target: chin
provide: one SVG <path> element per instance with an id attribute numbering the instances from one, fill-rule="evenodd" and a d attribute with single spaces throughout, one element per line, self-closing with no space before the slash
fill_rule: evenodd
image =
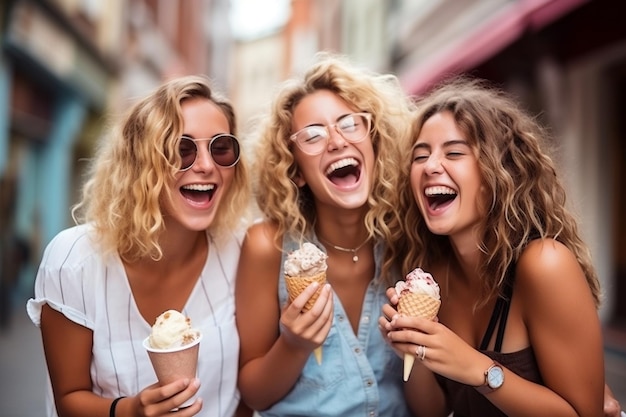
<path id="1" fill-rule="evenodd" d="M 365 206 L 367 202 L 367 199 L 343 199 L 341 200 L 335 200 L 336 204 L 340 207 L 346 209 L 359 209 Z"/>
<path id="2" fill-rule="evenodd" d="M 426 225 L 428 229 L 432 234 L 440 236 L 445 236 L 450 235 L 450 229 L 441 227 L 440 226 L 432 225 L 427 222 Z"/>

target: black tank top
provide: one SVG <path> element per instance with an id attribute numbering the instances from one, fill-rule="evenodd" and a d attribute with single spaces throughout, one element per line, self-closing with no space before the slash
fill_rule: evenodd
<path id="1" fill-rule="evenodd" d="M 539 384 L 543 384 L 532 346 L 516 352 L 506 353 L 501 353 L 501 348 L 506 328 L 506 324 L 513 292 L 515 264 L 511 264 L 508 269 L 502 295 L 498 297 L 487 328 L 480 345 L 479 350 L 511 371 L 528 380 Z M 438 381 L 446 394 L 449 407 L 454 411 L 454 417 L 501 417 L 506 415 L 496 407 L 483 395 L 477 392 L 474 387 L 459 383 L 436 374 Z M 497 325 L 497 331 L 494 350 L 489 352 L 487 348 Z"/>

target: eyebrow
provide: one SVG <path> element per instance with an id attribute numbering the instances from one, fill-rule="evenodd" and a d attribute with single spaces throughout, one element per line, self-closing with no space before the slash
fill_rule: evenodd
<path id="1" fill-rule="evenodd" d="M 217 136 L 222 135 L 231 135 L 236 136 L 231 133 L 227 132 L 219 132 L 221 133 L 217 133 L 210 137 L 196 137 L 190 134 L 185 134 L 184 132 L 181 136 L 181 137 L 185 137 L 189 139 L 196 140 L 208 139 L 212 139 Z"/>
<path id="2" fill-rule="evenodd" d="M 451 140 L 444 142 L 443 147 L 448 147 L 456 145 L 462 145 L 469 146 L 468 142 L 466 140 L 458 139 L 454 139 L 456 140 Z M 413 150 L 420 149 L 431 149 L 431 145 L 427 143 L 423 142 L 419 143 L 417 143 L 413 145 Z"/>
<path id="3" fill-rule="evenodd" d="M 321 122 L 319 123 L 312 123 L 307 125 L 300 129 L 298 130 L 301 130 L 308 127 L 323 127 L 328 125 L 325 123 Z M 359 112 L 350 112 L 338 116 L 331 125 L 334 124 L 335 124 L 341 119 L 347 116 Z"/>

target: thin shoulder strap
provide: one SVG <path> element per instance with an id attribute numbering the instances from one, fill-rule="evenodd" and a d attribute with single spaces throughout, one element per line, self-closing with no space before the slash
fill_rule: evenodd
<path id="1" fill-rule="evenodd" d="M 496 336 L 496 340 L 494 348 L 494 351 L 501 352 L 502 344 L 510 307 L 513 289 L 513 283 L 512 283 L 514 275 L 511 269 L 509 269 L 506 280 L 504 284 L 504 298 L 500 298 L 503 302 L 503 307 L 500 316 L 498 332 Z"/>
<path id="2" fill-rule="evenodd" d="M 498 325 L 498 329 L 494 349 L 495 352 L 500 352 L 504 336 L 513 290 L 515 263 L 512 263 L 507 270 L 503 290 L 503 294 L 497 299 L 485 333 L 481 342 L 479 349 L 482 350 L 487 350 L 487 348 L 491 339 L 497 323 Z"/>

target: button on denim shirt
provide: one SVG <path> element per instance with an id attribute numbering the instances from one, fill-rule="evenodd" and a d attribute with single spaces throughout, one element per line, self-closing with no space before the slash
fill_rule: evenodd
<path id="1" fill-rule="evenodd" d="M 332 326 L 326 339 L 322 346 L 323 354 L 321 365 L 317 363 L 312 353 L 308 359 L 298 380 L 290 392 L 270 408 L 258 413 L 264 417 L 275 416 L 340 416 L 344 417 L 359 416 L 365 417 L 386 416 L 401 417 L 410 415 L 404 397 L 402 375 L 402 359 L 396 355 L 384 340 L 378 328 L 378 319 L 382 313 L 382 307 L 388 300 L 385 294 L 387 286 L 379 279 L 382 260 L 382 245 L 377 244 L 374 251 L 376 268 L 374 278 L 368 286 L 364 299 L 357 336 L 354 332 L 338 297 L 334 293 L 334 314 Z M 279 299 L 282 307 L 289 301 L 283 277 L 283 265 L 287 254 L 299 247 L 299 243 L 294 239 L 285 238 L 281 266 L 281 277 L 279 281 Z M 324 251 L 324 246 L 315 238 L 310 240 Z"/>

